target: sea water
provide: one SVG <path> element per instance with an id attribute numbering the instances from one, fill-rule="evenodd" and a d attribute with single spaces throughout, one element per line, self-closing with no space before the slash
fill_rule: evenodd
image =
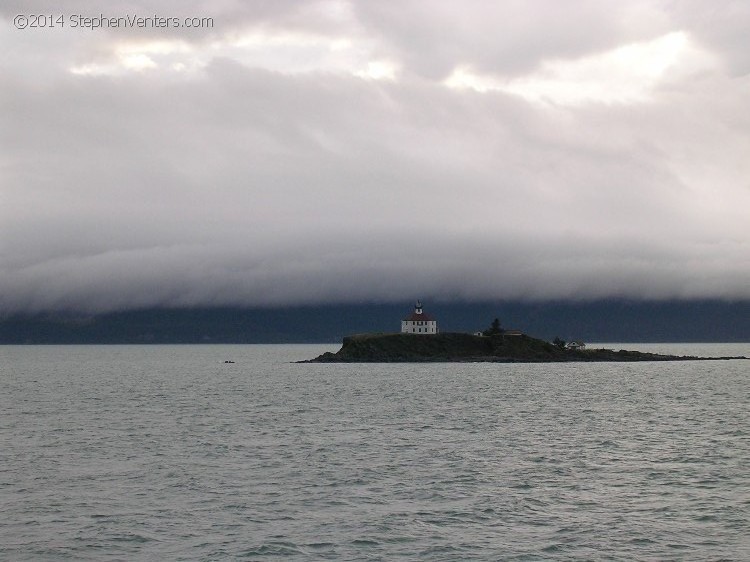
<path id="1" fill-rule="evenodd" d="M 294 364 L 339 346 L 0 346 L 0 560 L 201 560 L 278 558 L 300 560 L 750 560 L 750 361 L 562 364 Z M 750 355 L 750 346 L 610 346 L 681 354 Z"/>

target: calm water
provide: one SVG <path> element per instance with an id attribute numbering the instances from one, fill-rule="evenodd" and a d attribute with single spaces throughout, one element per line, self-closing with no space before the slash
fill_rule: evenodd
<path id="1" fill-rule="evenodd" d="M 198 560 L 215 559 L 458 560 L 750 560 L 750 361 L 611 364 L 495 365 L 491 364 L 325 365 L 291 363 L 339 346 L 0 346 L 0 560 Z M 750 345 L 708 346 L 609 346 L 694 354 L 750 355 Z"/>

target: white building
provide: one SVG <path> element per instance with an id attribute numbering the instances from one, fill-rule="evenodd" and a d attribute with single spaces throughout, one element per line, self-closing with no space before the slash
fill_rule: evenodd
<path id="1" fill-rule="evenodd" d="M 401 333 L 424 334 L 436 334 L 438 330 L 437 327 L 437 321 L 428 314 L 424 313 L 422 307 L 422 302 L 416 301 L 414 312 L 401 321 Z"/>

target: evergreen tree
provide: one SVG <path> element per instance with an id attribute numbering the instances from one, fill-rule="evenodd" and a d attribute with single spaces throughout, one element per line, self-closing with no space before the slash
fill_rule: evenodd
<path id="1" fill-rule="evenodd" d="M 484 331 L 482 335 L 488 336 L 501 334 L 503 331 L 501 327 L 500 320 L 496 317 L 492 322 L 490 328 Z"/>

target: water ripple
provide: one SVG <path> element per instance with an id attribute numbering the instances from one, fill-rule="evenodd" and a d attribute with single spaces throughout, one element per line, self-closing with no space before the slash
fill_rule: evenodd
<path id="1" fill-rule="evenodd" d="M 340 365 L 292 364 L 291 360 L 319 355 L 320 348 L 300 346 L 4 347 L 0 354 L 0 559 L 23 560 L 381 559 L 428 560 L 750 560 L 750 391 L 747 362 L 577 365 Z M 227 368 L 222 361 L 231 356 L 236 363 Z"/>

